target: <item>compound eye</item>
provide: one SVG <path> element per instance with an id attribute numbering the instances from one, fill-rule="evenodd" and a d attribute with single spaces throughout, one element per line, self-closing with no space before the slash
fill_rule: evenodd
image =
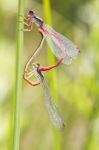
<path id="1" fill-rule="evenodd" d="M 28 14 L 32 16 L 33 14 L 34 16 L 34 12 L 30 10 L 28 13 Z"/>

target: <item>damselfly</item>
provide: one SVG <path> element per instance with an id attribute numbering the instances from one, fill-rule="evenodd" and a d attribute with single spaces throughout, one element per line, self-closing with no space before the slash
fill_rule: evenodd
<path id="1" fill-rule="evenodd" d="M 40 71 L 46 71 L 50 70 L 55 67 L 62 63 L 67 64 L 71 64 L 73 58 L 77 56 L 79 52 L 79 50 L 77 48 L 70 40 L 59 33 L 57 32 L 49 26 L 44 23 L 42 19 L 35 15 L 34 11 L 30 10 L 31 11 L 28 11 L 27 15 L 26 15 L 24 24 L 28 27 L 23 30 L 26 31 L 31 31 L 32 29 L 33 23 L 35 23 L 38 27 L 38 29 L 42 36 L 42 40 L 39 46 L 33 54 L 27 64 L 26 65 L 25 70 L 26 72 L 29 66 L 33 60 L 34 58 L 41 49 L 44 41 L 46 39 L 47 42 L 52 51 L 57 58 L 58 59 L 57 63 L 51 66 L 46 67 L 42 67 L 42 70 Z"/>
<path id="2" fill-rule="evenodd" d="M 32 72 L 29 73 L 29 78 L 34 75 L 35 75 L 35 76 L 39 82 L 42 86 L 44 90 L 45 100 L 45 106 L 47 110 L 49 118 L 54 127 L 61 131 L 62 130 L 64 129 L 65 125 L 62 117 L 61 116 L 61 115 L 55 103 L 52 99 L 49 89 L 44 77 L 39 69 L 40 67 L 40 65 L 38 64 L 33 64 Z"/>

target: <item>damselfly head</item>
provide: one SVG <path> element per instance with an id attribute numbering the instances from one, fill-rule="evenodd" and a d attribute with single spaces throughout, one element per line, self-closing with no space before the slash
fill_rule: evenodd
<path id="1" fill-rule="evenodd" d="M 38 63 L 32 63 L 32 66 L 35 68 L 37 68 L 41 65 Z"/>
<path id="2" fill-rule="evenodd" d="M 30 10 L 29 10 L 27 14 L 28 17 L 34 17 L 35 15 L 34 11 Z"/>
<path id="3" fill-rule="evenodd" d="M 27 18 L 28 18 L 34 22 L 32 23 L 35 23 L 38 27 L 42 26 L 43 22 L 43 20 L 37 16 L 36 16 L 34 11 L 30 10 L 29 10 L 27 14 Z"/>

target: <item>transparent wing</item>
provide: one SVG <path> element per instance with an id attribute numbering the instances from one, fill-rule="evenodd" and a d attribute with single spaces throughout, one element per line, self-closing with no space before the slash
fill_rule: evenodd
<path id="1" fill-rule="evenodd" d="M 45 105 L 48 112 L 48 115 L 50 120 L 54 127 L 61 131 L 62 130 L 63 130 L 65 126 L 64 123 L 63 118 L 62 118 L 58 109 L 54 101 L 53 101 L 51 96 L 50 93 L 49 89 L 46 83 L 45 82 L 45 81 L 42 82 L 43 86 L 45 95 Z"/>
<path id="2" fill-rule="evenodd" d="M 37 65 L 33 66 L 36 68 L 33 70 L 33 73 L 37 78 L 43 87 L 45 96 L 45 104 L 49 117 L 50 120 L 54 127 L 55 127 L 59 130 L 62 130 L 63 129 L 65 125 L 64 126 L 64 122 L 57 107 L 55 103 L 52 99 L 48 86 L 46 82 L 45 81 L 44 77 L 41 72 L 38 72 L 37 69 Z M 31 77 L 31 72 L 30 75 L 29 77 Z"/>
<path id="3" fill-rule="evenodd" d="M 56 56 L 59 60 L 63 49 L 65 54 L 64 56 L 64 58 L 62 62 L 62 63 L 67 64 L 71 64 L 72 60 L 72 58 L 73 58 L 77 56 L 79 51 L 78 50 L 76 46 L 68 39 L 59 33 L 57 32 L 47 25 L 44 25 L 44 29 L 45 27 L 48 32 L 46 35 L 46 40 L 48 44 L 55 56 Z M 62 44 L 62 45 L 60 44 L 61 42 Z"/>

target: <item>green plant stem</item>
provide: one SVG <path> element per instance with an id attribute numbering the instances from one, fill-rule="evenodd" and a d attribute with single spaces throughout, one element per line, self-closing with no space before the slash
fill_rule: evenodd
<path id="1" fill-rule="evenodd" d="M 45 20 L 47 24 L 52 25 L 51 13 L 50 4 L 50 0 L 43 0 L 44 12 L 45 16 Z M 55 76 L 56 74 L 56 70 L 54 69 L 49 72 L 50 76 L 49 74 L 49 80 L 51 80 L 50 85 L 51 92 L 55 98 L 56 96 L 56 80 Z M 54 127 L 53 131 L 54 135 L 54 150 L 60 150 L 61 149 L 60 140 L 60 134 Z M 52 54 L 50 50 L 49 49 L 48 56 L 48 63 L 50 64 L 54 64 L 55 62 L 55 58 L 53 54 Z"/>
<path id="2" fill-rule="evenodd" d="M 45 1 L 47 0 L 43 0 L 44 14 L 44 19 L 45 17 L 44 21 L 48 24 L 52 26 L 51 12 L 50 5 L 50 0 Z M 52 94 L 55 96 L 56 95 L 55 90 L 55 76 L 56 72 L 55 69 L 51 69 L 53 70 L 49 71 L 49 80 L 50 78 L 52 82 L 50 82 L 50 87 L 52 91 Z M 48 47 L 48 64 L 54 64 L 55 62 L 55 58 L 50 49 Z"/>
<path id="3" fill-rule="evenodd" d="M 16 56 L 16 77 L 15 90 L 15 94 L 14 109 L 14 123 L 13 138 L 13 145 L 12 149 L 15 150 L 19 150 L 19 146 L 20 134 L 20 103 L 21 97 L 22 81 L 22 58 L 23 42 L 23 30 L 22 32 L 23 24 L 22 22 L 23 20 L 22 16 L 24 15 L 24 0 L 19 0 L 18 3 L 18 10 L 17 25 L 17 41 Z"/>

